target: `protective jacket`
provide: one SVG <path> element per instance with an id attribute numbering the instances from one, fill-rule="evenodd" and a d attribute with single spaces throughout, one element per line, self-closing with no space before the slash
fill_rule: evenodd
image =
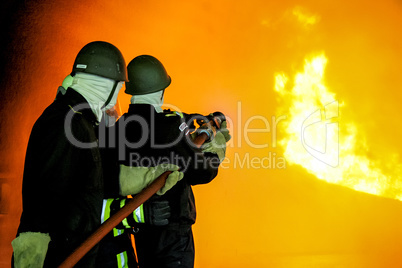
<path id="1" fill-rule="evenodd" d="M 214 154 L 205 154 L 195 148 L 190 146 L 189 141 L 189 136 L 190 129 L 187 123 L 185 115 L 174 112 L 157 113 L 152 105 L 146 104 L 131 104 L 128 112 L 121 117 L 116 124 L 117 131 L 119 139 L 117 146 L 118 147 L 120 163 L 130 166 L 155 166 L 162 163 L 169 163 L 178 165 L 184 173 L 184 178 L 180 181 L 170 190 L 162 196 L 154 197 L 168 200 L 171 208 L 171 219 L 168 221 L 172 224 L 195 224 L 196 214 L 193 191 L 192 192 L 191 185 L 203 184 L 208 183 L 215 178 L 218 172 L 219 160 Z M 124 144 L 121 143 L 122 137 L 125 137 Z"/>
<path id="2" fill-rule="evenodd" d="M 95 129 L 96 119 L 87 102 L 80 94 L 70 88 L 65 95 L 61 95 L 46 109 L 33 126 L 28 145 L 25 162 L 22 193 L 23 197 L 23 209 L 18 233 L 27 232 L 33 232 L 50 233 L 51 240 L 45 262 L 45 267 L 55 267 L 59 264 L 100 225 L 102 202 L 104 194 L 101 160 Z M 93 267 L 97 248 L 95 247 L 78 263 L 76 267 Z"/>
<path id="3" fill-rule="evenodd" d="M 191 225 L 196 221 L 196 212 L 194 196 L 191 186 L 194 185 L 208 183 L 217 176 L 219 161 L 217 155 L 210 153 L 204 153 L 189 144 L 189 138 L 190 131 L 193 126 L 188 121 L 190 115 L 167 111 L 159 114 L 151 104 L 131 104 L 128 112 L 121 117 L 109 132 L 108 141 L 114 141 L 108 147 L 107 153 L 103 154 L 104 160 L 110 163 L 119 159 L 113 169 L 111 165 L 105 166 L 105 177 L 112 176 L 118 168 L 119 164 L 130 166 L 142 166 L 149 167 L 164 163 L 169 163 L 178 165 L 184 173 L 184 178 L 162 196 L 153 196 L 150 201 L 157 199 L 162 200 L 168 200 L 171 214 L 168 226 L 154 226 L 147 224 L 139 224 L 136 229 L 135 237 L 140 267 L 192 267 L 194 260 L 193 236 L 191 230 Z M 102 251 L 106 253 L 127 244 L 116 238 L 109 240 L 110 245 L 103 243 Z M 114 186 L 106 181 L 108 190 L 114 193 L 118 188 L 113 189 Z M 123 267 L 116 263 L 106 267 Z M 123 251 L 130 252 L 130 248 L 128 247 Z M 179 262 L 186 266 L 178 266 Z M 106 259 L 101 262 L 106 264 Z M 116 255 L 112 256 L 116 261 Z"/>

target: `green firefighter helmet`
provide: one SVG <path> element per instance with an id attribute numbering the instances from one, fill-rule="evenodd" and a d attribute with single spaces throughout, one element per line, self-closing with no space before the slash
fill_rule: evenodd
<path id="1" fill-rule="evenodd" d="M 126 88 L 125 93 L 132 95 L 142 95 L 156 92 L 164 89 L 169 86 L 171 82 L 171 78 L 167 73 L 164 67 L 160 61 L 154 57 L 149 55 L 141 55 L 136 57 L 129 63 L 127 67 L 128 77 L 129 82 L 126 83 Z"/>
<path id="2" fill-rule="evenodd" d="M 73 69 L 73 73 L 80 72 L 97 75 L 118 81 L 128 81 L 127 75 L 127 71 L 125 61 L 123 56 L 119 49 L 113 45 L 107 42 L 101 41 L 95 41 L 89 43 L 82 48 L 77 55 L 74 64 Z"/>

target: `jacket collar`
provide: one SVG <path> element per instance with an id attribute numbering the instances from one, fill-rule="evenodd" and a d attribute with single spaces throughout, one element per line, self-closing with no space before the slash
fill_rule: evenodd
<path id="1" fill-rule="evenodd" d="M 142 113 L 150 114 L 157 113 L 153 105 L 147 104 L 130 104 L 129 107 L 128 113 L 131 114 L 144 114 Z"/>
<path id="2" fill-rule="evenodd" d="M 75 111 L 81 113 L 86 119 L 95 123 L 97 123 L 97 120 L 89 104 L 85 98 L 80 94 L 70 87 L 63 96 L 58 97 L 57 99 L 63 102 Z"/>

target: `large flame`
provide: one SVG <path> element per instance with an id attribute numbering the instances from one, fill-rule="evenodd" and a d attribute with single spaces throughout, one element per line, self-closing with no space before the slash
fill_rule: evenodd
<path id="1" fill-rule="evenodd" d="M 293 85 L 289 86 L 289 78 L 283 73 L 275 74 L 275 91 L 281 96 L 281 113 L 287 114 L 287 119 L 284 123 L 284 137 L 279 143 L 284 149 L 284 154 L 288 163 L 301 165 L 310 173 L 323 180 L 351 188 L 355 190 L 386 197 L 402 200 L 401 166 L 398 162 L 398 155 L 391 157 L 387 162 L 394 167 L 392 172 L 386 173 L 378 162 L 371 159 L 367 156 L 368 148 L 360 134 L 357 125 L 352 122 L 348 122 L 340 117 L 340 109 L 345 104 L 337 102 L 336 95 L 327 88 L 324 82 L 324 73 L 327 60 L 324 54 L 313 57 L 305 60 L 304 71 L 296 74 L 293 81 Z"/>

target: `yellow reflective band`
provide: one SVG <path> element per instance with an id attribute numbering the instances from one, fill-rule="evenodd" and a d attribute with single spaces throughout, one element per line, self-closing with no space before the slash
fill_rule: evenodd
<path id="1" fill-rule="evenodd" d="M 140 205 L 136 210 L 135 208 L 134 215 L 134 220 L 138 223 L 145 223 L 144 213 L 143 209 L 143 205 Z"/>
<path id="2" fill-rule="evenodd" d="M 128 221 L 127 218 L 124 218 L 122 222 L 122 223 L 125 228 L 131 228 L 129 224 L 128 225 Z M 120 202 L 120 208 L 123 208 L 125 206 L 126 200 L 127 199 L 122 199 Z"/>
<path id="3" fill-rule="evenodd" d="M 102 223 L 108 219 L 110 218 L 110 206 L 114 199 L 107 199 L 105 200 L 104 198 L 103 203 L 103 208 L 101 218 L 101 223 Z"/>
<path id="4" fill-rule="evenodd" d="M 101 216 L 101 225 L 105 220 L 105 213 L 107 201 L 106 199 L 103 199 L 102 209 Z"/>
<path id="5" fill-rule="evenodd" d="M 127 252 L 125 251 L 116 255 L 117 259 L 118 267 L 121 268 L 128 268 L 128 261 Z"/>
<path id="6" fill-rule="evenodd" d="M 133 214 L 134 220 L 135 222 L 139 223 L 139 220 L 137 216 L 137 210 L 140 208 L 138 207 L 139 208 L 135 209 Z"/>
<path id="7" fill-rule="evenodd" d="M 174 112 L 182 118 L 184 117 L 183 114 L 183 113 L 175 111 L 177 112 Z"/>
<path id="8" fill-rule="evenodd" d="M 183 113 L 175 111 L 174 112 L 166 114 L 164 115 L 167 117 L 176 116 L 177 115 L 181 117 L 182 119 L 184 117 Z"/>
<path id="9" fill-rule="evenodd" d="M 68 105 L 73 112 L 75 113 L 82 114 L 82 112 L 75 111 L 71 105 Z"/>
<path id="10" fill-rule="evenodd" d="M 119 229 L 115 228 L 114 227 L 113 232 L 114 237 L 118 236 L 124 233 L 124 229 Z"/>
<path id="11" fill-rule="evenodd" d="M 113 232 L 114 237 L 118 236 L 119 234 L 119 230 L 115 228 L 114 227 Z"/>
<path id="12" fill-rule="evenodd" d="M 125 205 L 126 199 L 122 199 L 120 202 L 120 208 L 123 208 Z"/>

